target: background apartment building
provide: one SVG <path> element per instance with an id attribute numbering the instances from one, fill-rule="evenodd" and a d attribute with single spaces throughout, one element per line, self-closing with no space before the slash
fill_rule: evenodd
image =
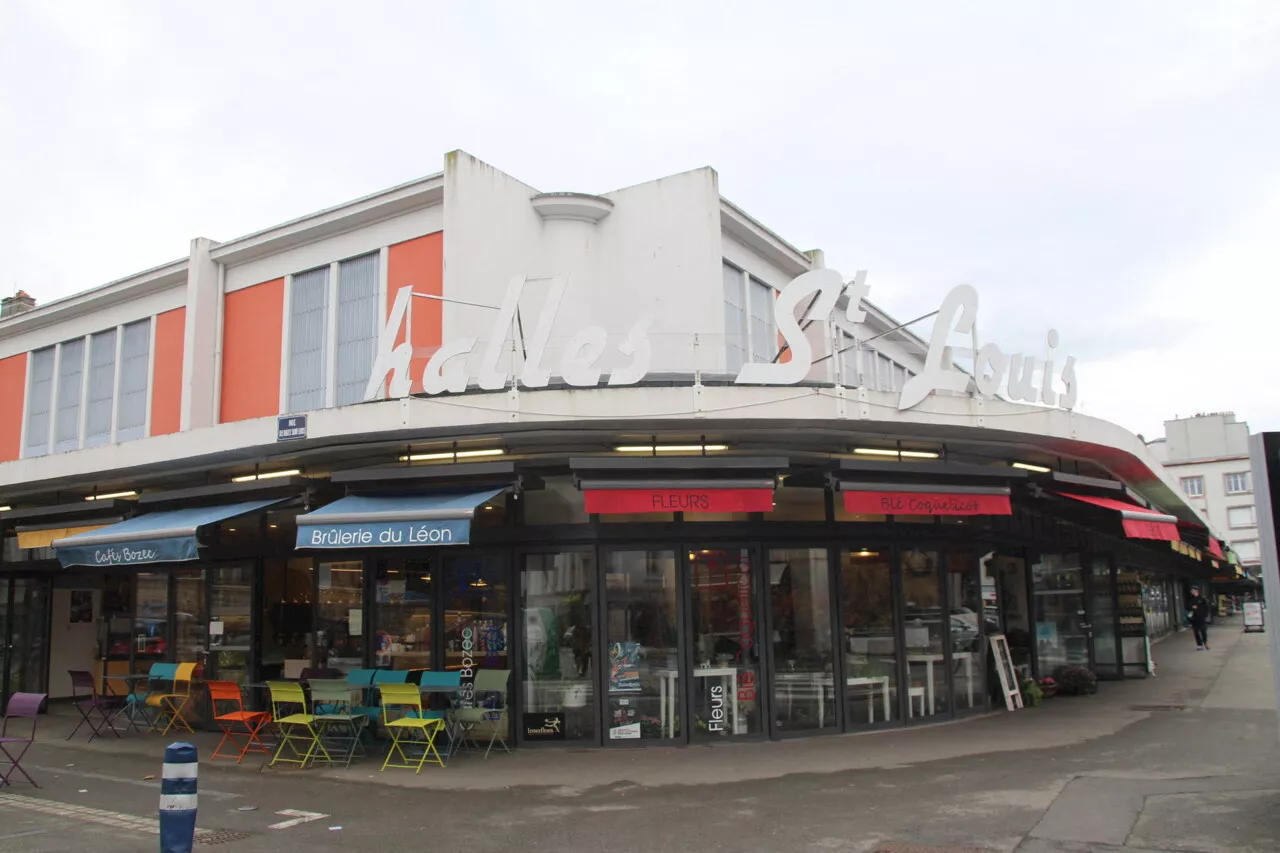
<path id="1" fill-rule="evenodd" d="M 1165 437 L 1147 443 L 1154 456 L 1162 461 L 1189 500 L 1209 520 L 1212 530 L 1228 543 L 1250 575 L 1257 577 L 1260 570 L 1261 556 L 1248 446 L 1249 430 L 1246 422 L 1237 420 L 1234 413 L 1222 411 L 1165 421 Z"/>

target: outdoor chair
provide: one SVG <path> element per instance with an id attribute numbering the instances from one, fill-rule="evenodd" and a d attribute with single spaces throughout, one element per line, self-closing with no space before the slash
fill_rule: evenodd
<path id="1" fill-rule="evenodd" d="M 423 766 L 429 762 L 444 767 L 445 763 L 435 746 L 435 739 L 445 725 L 443 719 L 425 718 L 419 686 L 408 684 L 382 684 L 379 689 L 383 715 L 383 724 L 391 736 L 391 744 L 380 771 L 390 768 L 415 769 L 415 774 L 420 772 Z"/>
<path id="2" fill-rule="evenodd" d="M 222 757 L 236 758 L 238 765 L 249 752 L 270 755 L 272 750 L 260 739 L 261 732 L 272 720 L 271 714 L 264 711 L 249 711 L 244 709 L 242 692 L 239 685 L 228 681 L 213 681 L 207 683 L 213 718 L 223 732 L 223 736 L 210 759 Z M 229 741 L 233 748 L 226 753 L 220 752 Z"/>
<path id="3" fill-rule="evenodd" d="M 171 686 L 168 692 L 151 692 L 146 696 L 145 706 L 157 710 L 151 729 L 157 731 L 166 736 L 173 727 L 179 726 L 194 734 L 194 730 L 185 716 L 191 697 L 192 683 L 197 663 L 181 663 L 175 665 Z"/>
<path id="4" fill-rule="evenodd" d="M 273 719 L 281 736 L 268 767 L 280 763 L 292 763 L 304 767 L 316 757 L 321 756 L 328 762 L 330 757 L 319 737 L 319 730 L 316 725 L 317 717 L 308 710 L 307 698 L 300 684 L 293 682 L 267 682 L 271 698 Z"/>
<path id="5" fill-rule="evenodd" d="M 351 689 L 345 678 L 339 679 L 313 679 L 310 684 L 314 723 L 322 741 L 330 747 L 328 753 L 333 764 L 342 759 L 343 767 L 349 767 L 358 748 L 364 756 L 361 739 L 369 717 L 352 712 Z"/>
<path id="6" fill-rule="evenodd" d="M 81 716 L 81 720 L 65 739 L 71 740 L 83 726 L 88 725 L 90 729 L 89 742 L 108 731 L 120 738 L 120 733 L 113 727 L 113 720 L 116 714 L 124 708 L 124 697 L 102 696 L 99 692 L 93 675 L 87 671 L 68 671 L 72 686 L 72 703 Z"/>
<path id="7" fill-rule="evenodd" d="M 19 763 L 35 740 L 38 715 L 41 707 L 47 698 L 47 694 L 15 693 L 10 696 L 0 731 L 0 752 L 8 763 L 7 768 L 0 764 L 0 787 L 11 784 L 10 779 L 15 772 L 20 773 L 35 787 L 40 787 Z M 30 732 L 24 736 L 10 733 L 10 723 L 15 720 L 30 720 Z"/>
<path id="8" fill-rule="evenodd" d="M 154 729 L 157 716 L 148 711 L 149 705 L 148 700 L 153 695 L 160 696 L 173 685 L 179 665 L 171 663 L 153 663 L 148 672 L 145 690 L 136 685 L 125 698 L 125 706 L 126 716 L 131 728 L 141 731 Z M 143 725 L 138 725 L 140 717 Z"/>
<path id="9" fill-rule="evenodd" d="M 490 735 L 484 756 L 488 757 L 494 743 L 500 743 L 507 753 L 511 751 L 507 742 L 508 722 L 507 694 L 511 670 L 476 670 L 474 679 L 473 700 L 476 705 L 457 709 L 454 714 L 461 729 L 462 744 L 469 742 L 474 749 L 480 749 L 476 731 L 483 727 L 488 727 Z"/>
<path id="10" fill-rule="evenodd" d="M 420 694 L 428 698 L 424 703 L 423 718 L 428 719 L 439 719 L 444 721 L 448 743 L 445 749 L 445 758 L 451 758 L 456 748 L 458 737 L 457 724 L 453 717 L 453 711 L 461 685 L 461 671 L 441 672 L 421 671 L 419 682 Z M 429 710 L 429 698 L 434 695 L 442 695 L 450 706 L 448 710 Z"/>
<path id="11" fill-rule="evenodd" d="M 374 680 L 377 670 L 371 669 L 352 669 L 347 673 L 346 678 L 349 689 L 360 692 L 356 704 L 351 707 L 350 713 L 363 715 L 367 718 L 369 727 L 376 723 L 381 710 L 377 707 L 373 689 Z"/>

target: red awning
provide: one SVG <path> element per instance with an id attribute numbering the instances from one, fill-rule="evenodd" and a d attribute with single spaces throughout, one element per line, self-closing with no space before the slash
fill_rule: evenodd
<path id="1" fill-rule="evenodd" d="M 590 514 L 616 515 L 621 514 L 680 512 L 695 513 L 766 512 L 773 510 L 774 491 L 768 488 L 671 488 L 584 489 L 585 510 Z"/>
<path id="2" fill-rule="evenodd" d="M 1180 540 L 1176 517 L 1149 510 L 1134 504 L 1110 498 L 1062 492 L 1055 492 L 1061 496 L 1121 513 L 1123 529 L 1128 538 L 1149 539 L 1175 542 Z"/>
<path id="3" fill-rule="evenodd" d="M 889 514 L 955 516 L 986 515 L 1012 515 L 1008 489 L 953 487 L 949 489 L 944 486 L 927 487 L 901 486 L 882 484 L 845 484 L 841 485 L 846 512 L 862 514 Z"/>
<path id="4" fill-rule="evenodd" d="M 1215 537 L 1211 536 L 1209 538 L 1209 551 L 1211 555 L 1220 559 L 1226 559 L 1220 543 Z"/>

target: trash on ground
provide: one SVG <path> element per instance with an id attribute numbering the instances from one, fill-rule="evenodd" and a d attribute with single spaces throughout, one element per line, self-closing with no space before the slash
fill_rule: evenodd
<path id="1" fill-rule="evenodd" d="M 248 805 L 244 806 L 241 806 L 236 809 L 236 811 L 243 812 L 247 812 L 254 811 L 258 809 L 258 807 L 254 805 Z"/>
<path id="2" fill-rule="evenodd" d="M 329 831 L 338 831 L 342 829 L 342 826 L 331 826 L 330 828 L 329 826 Z"/>
<path id="3" fill-rule="evenodd" d="M 154 774 L 150 774 L 143 777 L 142 777 L 144 781 L 148 781 L 153 780 L 156 778 Z"/>

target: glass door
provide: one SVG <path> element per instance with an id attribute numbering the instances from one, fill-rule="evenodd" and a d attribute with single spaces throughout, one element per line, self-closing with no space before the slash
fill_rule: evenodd
<path id="1" fill-rule="evenodd" d="M 0 694 L 6 704 L 9 694 L 19 692 L 46 693 L 46 667 L 50 601 L 49 585 L 45 580 L 24 578 L 0 578 Z"/>
<path id="2" fill-rule="evenodd" d="M 225 681 L 232 681 L 242 686 L 250 682 L 253 627 L 254 571 L 251 565 L 211 569 L 210 574 L 210 601 L 208 631 L 209 655 L 207 664 L 212 678 Z"/>
<path id="3" fill-rule="evenodd" d="M 834 677 L 835 652 L 828 553 L 827 548 L 801 548 L 797 549 L 769 549 L 768 554 L 769 622 L 773 676 L 771 713 L 774 732 L 813 731 L 836 728 L 836 693 Z"/>
<path id="4" fill-rule="evenodd" d="M 760 681 L 755 576 L 749 550 L 740 548 L 689 550 L 690 613 L 692 621 L 693 665 L 688 683 L 692 708 L 690 735 L 693 740 L 713 740 L 738 735 L 760 734 L 763 730 L 759 693 Z"/>
<path id="5" fill-rule="evenodd" d="M 595 554 L 590 551 L 526 554 L 520 583 L 523 649 L 523 722 L 519 731 L 521 742 L 567 741 L 598 742 L 599 711 L 596 686 L 598 663 L 593 652 L 597 586 Z"/>
<path id="6" fill-rule="evenodd" d="M 607 740 L 613 742 L 646 741 L 681 741 L 686 739 L 682 716 L 683 694 L 676 553 L 671 549 L 608 551 L 603 557 L 605 575 L 604 648 L 608 656 L 605 678 Z"/>
<path id="7" fill-rule="evenodd" d="M 909 719 L 927 719 L 936 715 L 949 714 L 952 706 L 947 658 L 947 644 L 951 629 L 951 619 L 944 606 L 945 600 L 938 551 L 917 548 L 899 549 L 899 561 L 902 583 L 905 657 L 907 664 L 907 710 Z"/>
<path id="8" fill-rule="evenodd" d="M 1040 677 L 1051 676 L 1054 670 L 1063 666 L 1088 666 L 1090 662 L 1089 637 L 1089 624 L 1086 619 L 1085 602 L 1084 573 L 1080 555 L 1075 553 L 1063 554 L 1042 554 L 1039 561 L 1032 568 L 1035 605 L 1036 641 Z"/>
<path id="9" fill-rule="evenodd" d="M 1119 673 L 1118 649 L 1116 629 L 1116 610 L 1114 602 L 1113 572 L 1108 558 L 1095 556 L 1092 560 L 1092 568 L 1089 585 L 1090 593 L 1089 623 L 1092 627 L 1093 666 L 1095 673 L 1101 677 L 1116 677 Z"/>
<path id="10" fill-rule="evenodd" d="M 318 564 L 318 602 L 315 612 L 315 643 L 317 663 L 320 667 L 346 673 L 364 665 L 364 564 L 360 561 L 324 562 Z M 286 678 L 296 677 L 302 673 L 294 673 L 286 666 L 284 674 Z"/>
<path id="11" fill-rule="evenodd" d="M 445 668 L 449 670 L 470 669 L 508 670 L 512 669 L 508 643 L 508 624 L 510 601 L 506 559 L 498 555 L 459 554 L 446 556 L 444 560 L 444 579 L 440 589 L 444 608 L 443 620 Z"/>
<path id="12" fill-rule="evenodd" d="M 892 551 L 887 545 L 864 546 L 840 550 L 840 591 L 842 600 L 844 673 L 846 701 L 846 728 L 858 729 L 899 719 L 898 685 L 899 661 L 895 624 L 895 606 L 892 573 Z"/>

